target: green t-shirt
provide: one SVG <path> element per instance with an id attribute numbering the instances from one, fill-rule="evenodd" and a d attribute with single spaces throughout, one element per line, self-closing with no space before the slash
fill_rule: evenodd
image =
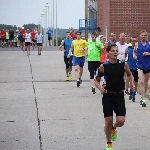
<path id="1" fill-rule="evenodd" d="M 7 31 L 6 33 L 6 39 L 8 40 L 9 39 L 9 35 Z"/>
<path id="2" fill-rule="evenodd" d="M 15 35 L 14 40 L 14 42 L 17 42 L 17 37 Z"/>
<path id="3" fill-rule="evenodd" d="M 87 60 L 90 61 L 100 61 L 100 49 L 96 46 L 95 45 L 95 44 L 99 45 L 99 46 L 102 50 L 104 47 L 101 41 L 100 40 L 96 40 L 96 42 L 89 41 L 87 44 L 88 50 L 88 56 Z"/>

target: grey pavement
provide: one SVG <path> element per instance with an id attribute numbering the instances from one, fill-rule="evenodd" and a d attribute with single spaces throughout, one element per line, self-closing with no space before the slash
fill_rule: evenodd
<path id="1" fill-rule="evenodd" d="M 87 63 L 85 63 L 82 86 L 78 88 L 76 87 L 76 83 L 74 79 L 74 70 L 73 73 L 73 80 L 68 82 L 65 81 L 65 66 L 63 60 L 63 54 L 54 47 L 44 48 L 41 56 L 37 56 L 37 50 L 31 51 L 31 55 L 28 57 L 25 52 L 22 51 L 18 48 L 4 49 L 0 48 L 0 150 L 104 150 L 106 142 L 105 135 L 103 131 L 104 123 L 102 108 L 102 97 L 98 90 L 94 96 L 91 92 L 91 89 L 89 81 L 89 73 L 87 69 Z M 124 127 L 118 129 L 118 139 L 113 145 L 114 150 L 142 150 L 150 148 L 150 101 L 147 99 L 147 107 L 143 108 L 139 105 L 140 95 L 136 95 L 136 103 L 129 101 L 126 95 L 126 104 L 127 112 L 126 121 Z"/>

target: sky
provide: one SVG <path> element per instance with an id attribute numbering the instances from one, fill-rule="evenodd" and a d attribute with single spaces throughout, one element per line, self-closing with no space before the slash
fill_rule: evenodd
<path id="1" fill-rule="evenodd" d="M 46 25 L 45 24 L 45 18 L 44 17 L 40 17 L 44 12 L 44 10 L 47 2 L 50 6 L 49 8 L 49 26 L 50 26 L 53 25 L 52 21 L 51 21 L 53 17 L 51 17 L 52 15 L 51 15 L 53 4 L 52 5 L 53 0 L 0 0 L 0 24 L 15 25 L 19 27 L 20 27 L 24 24 L 35 23 L 36 25 L 41 18 L 42 20 L 42 25 L 45 26 L 48 26 L 48 24 Z M 84 0 L 57 0 L 57 26 L 59 28 L 67 28 L 65 29 L 72 27 L 76 29 L 80 28 L 79 27 L 79 19 L 84 19 L 85 13 L 84 8 Z M 56 16 L 56 13 L 55 15 L 53 16 Z M 56 21 L 56 20 L 54 21 L 55 23 Z M 56 3 L 56 0 L 54 0 L 55 1 Z M 55 26 L 56 26 L 56 24 L 54 25 Z"/>

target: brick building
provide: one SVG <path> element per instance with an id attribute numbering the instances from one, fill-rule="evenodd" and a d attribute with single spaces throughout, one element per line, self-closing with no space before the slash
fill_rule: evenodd
<path id="1" fill-rule="evenodd" d="M 102 34 L 106 35 L 107 33 L 107 37 L 112 32 L 116 33 L 117 37 L 121 32 L 126 32 L 131 34 L 131 36 L 135 36 L 139 37 L 139 32 L 144 29 L 145 30 L 149 33 L 150 33 L 150 0 L 97 0 L 97 25 L 101 27 L 102 31 Z"/>

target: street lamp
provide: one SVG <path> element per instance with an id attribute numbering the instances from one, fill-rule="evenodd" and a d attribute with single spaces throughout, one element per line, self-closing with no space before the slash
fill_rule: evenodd
<path id="1" fill-rule="evenodd" d="M 54 31 L 54 0 L 53 1 L 53 39 L 52 42 L 54 47 L 54 41 L 55 37 L 54 34 L 55 36 Z"/>
<path id="2" fill-rule="evenodd" d="M 58 39 L 57 34 L 58 36 L 57 29 L 57 0 L 56 1 L 56 46 L 58 46 Z"/>
<path id="3" fill-rule="evenodd" d="M 48 28 L 49 26 L 49 6 L 48 4 L 50 3 L 46 3 L 48 6 L 44 6 L 47 8 L 48 8 Z"/>

